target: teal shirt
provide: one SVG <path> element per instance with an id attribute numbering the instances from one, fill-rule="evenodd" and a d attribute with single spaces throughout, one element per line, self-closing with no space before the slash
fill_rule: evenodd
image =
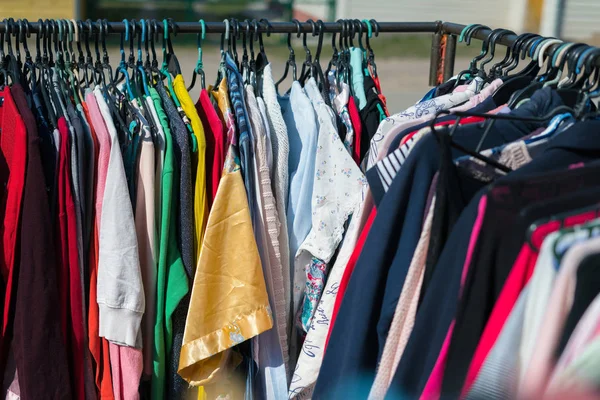
<path id="1" fill-rule="evenodd" d="M 350 51 L 351 56 L 350 60 L 352 71 L 352 86 L 354 93 L 354 95 L 358 101 L 358 107 L 361 111 L 367 104 L 366 94 L 364 89 L 363 60 L 363 54 L 361 49 L 353 47 Z"/>

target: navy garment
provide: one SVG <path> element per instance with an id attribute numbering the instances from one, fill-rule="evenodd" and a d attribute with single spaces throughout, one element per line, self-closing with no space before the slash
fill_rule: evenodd
<path id="1" fill-rule="evenodd" d="M 244 96 L 243 80 L 231 56 L 227 52 L 226 56 L 227 80 L 228 78 L 229 93 L 239 134 L 239 143 L 241 170 L 244 178 L 245 187 L 248 199 L 249 209 L 254 229 L 256 229 L 257 208 L 254 177 L 253 160 L 254 157 L 251 127 Z"/>
<path id="2" fill-rule="evenodd" d="M 372 195 L 372 196 L 377 207 L 387 191 L 382 181 L 382 177 L 378 174 L 377 168 L 371 168 L 366 173 Z M 390 154 L 400 147 L 400 142 L 406 135 L 431 125 L 430 121 L 409 128 L 401 132 L 394 138 L 390 147 L 388 150 L 388 155 Z M 475 112 L 486 112 L 496 107 L 492 99 L 481 104 L 470 111 Z M 447 115 L 437 119 L 436 122 L 453 121 L 457 118 L 453 115 Z M 401 163 L 397 156 L 392 165 L 395 163 Z"/>
<path id="3" fill-rule="evenodd" d="M 496 301 L 508 276 L 521 247 L 525 240 L 524 234 L 528 226 L 512 221 L 510 211 L 499 209 L 490 213 L 486 212 L 481 232 L 494 232 L 497 238 L 479 241 L 474 249 L 472 261 L 458 309 L 454 331 L 448 352 L 447 364 L 442 389 L 444 393 L 459 393 L 467 373 L 470 361 Z M 525 181 L 518 189 L 524 193 L 518 196 L 529 202 L 539 201 L 539 192 L 545 191 L 557 196 L 585 189 L 600 187 L 600 183 L 597 178 L 599 169 L 595 166 L 556 173 L 547 177 L 547 183 L 540 180 Z M 596 136 L 600 131 L 600 122 L 590 121 L 584 129 L 588 136 Z M 556 139 L 569 142 L 574 132 L 570 130 L 559 135 Z M 489 201 L 493 204 L 494 196 L 509 197 L 505 192 L 495 190 L 490 192 Z M 589 146 L 585 149 L 596 158 L 600 156 L 600 150 Z M 511 196 L 511 208 L 520 204 L 517 196 Z M 600 199 L 597 195 L 592 198 L 592 204 Z"/>
<path id="4" fill-rule="evenodd" d="M 373 379 L 378 357 L 383 348 L 404 280 L 421 232 L 425 204 L 432 179 L 439 166 L 440 151 L 433 135 L 426 135 L 417 144 L 405 162 L 382 201 L 349 283 L 330 337 L 329 344 L 315 389 L 314 398 L 344 398 L 344 384 L 363 378 Z M 495 123 L 482 148 L 493 147 L 516 140 L 538 128 L 541 124 L 502 120 Z M 542 115 L 561 104 L 560 98 L 549 89 L 536 92 L 531 100 L 512 113 L 521 116 L 531 116 Z M 454 133 L 453 140 L 468 148 L 475 148 L 481 137 L 481 124 L 473 124 L 461 127 Z M 453 148 L 453 158 L 463 155 Z M 369 393 L 356 393 L 360 397 L 366 397 Z"/>
<path id="5" fill-rule="evenodd" d="M 477 216 L 478 204 L 484 192 L 482 191 L 471 201 L 456 223 L 441 255 L 431 281 L 429 289 L 424 295 L 422 304 L 417 315 L 414 328 L 395 375 L 392 385 L 395 389 L 416 397 L 421 393 L 433 368 L 450 325 L 456 314 L 458 303 L 451 299 L 458 299 L 460 280 L 473 224 Z M 593 135 L 589 135 L 589 131 L 600 127 L 600 122 L 589 121 L 575 125 L 566 132 L 553 139 L 547 149 L 537 158 L 527 165 L 498 180 L 498 184 L 511 182 L 532 174 L 546 173 L 563 169 L 574 163 L 592 160 L 600 155 L 600 140 Z M 547 196 L 554 195 L 550 192 Z"/>

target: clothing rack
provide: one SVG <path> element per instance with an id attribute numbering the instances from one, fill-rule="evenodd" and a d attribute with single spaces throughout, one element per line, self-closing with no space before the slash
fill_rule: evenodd
<path id="1" fill-rule="evenodd" d="M 426 22 L 378 22 L 371 20 L 377 23 L 376 32 L 383 33 L 433 33 L 430 61 L 430 75 L 429 84 L 434 86 L 438 68 L 442 61 L 440 49 L 441 36 L 447 36 L 443 62 L 444 68 L 443 73 L 444 79 L 450 78 L 454 73 L 454 63 L 456 52 L 457 35 L 460 35 L 466 26 L 461 24 L 440 21 Z M 293 22 L 271 22 L 263 19 L 259 21 L 238 21 L 241 32 L 256 30 L 260 33 L 298 33 L 298 25 Z M 107 33 L 125 33 L 125 22 L 87 21 L 78 28 L 88 31 L 90 26 L 94 31 L 99 31 L 103 24 L 107 29 Z M 180 22 L 168 21 L 168 31 L 178 34 L 197 34 L 202 32 L 202 24 L 198 22 Z M 226 32 L 226 24 L 222 22 L 204 22 L 204 33 L 218 33 L 222 34 Z M 322 22 L 323 33 L 340 33 L 345 29 L 342 20 L 336 22 Z M 38 22 L 27 22 L 26 33 L 38 33 L 45 22 L 38 20 Z M 508 46 L 512 45 L 516 39 L 518 35 L 508 34 L 498 39 L 496 43 Z M 479 28 L 471 37 L 481 40 L 488 38 L 492 30 L 487 28 Z M 316 25 L 309 22 L 299 22 L 299 28 L 301 33 L 313 33 Z M 11 24 L 4 20 L 0 24 L 0 32 L 4 33 Z M 158 31 L 163 32 L 163 23 L 157 19 L 156 27 Z M 365 21 L 361 21 L 363 32 L 367 32 L 368 27 Z M 19 29 L 19 25 L 12 21 L 12 30 Z M 135 21 L 136 28 L 141 30 L 141 21 Z"/>

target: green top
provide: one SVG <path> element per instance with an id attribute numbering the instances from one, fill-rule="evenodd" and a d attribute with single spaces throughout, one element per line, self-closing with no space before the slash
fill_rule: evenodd
<path id="1" fill-rule="evenodd" d="M 354 95 L 358 101 L 357 105 L 360 111 L 367 105 L 366 93 L 364 88 L 363 65 L 363 54 L 361 49 L 354 47 L 350 49 L 350 59 L 352 74 L 352 79 L 351 79 Z"/>
<path id="2" fill-rule="evenodd" d="M 160 233 L 160 241 L 158 263 L 157 282 L 156 317 L 155 329 L 152 386 L 152 400 L 161 400 L 165 398 L 167 352 L 165 349 L 170 350 L 172 341 L 171 317 L 178 303 L 187 292 L 187 286 L 184 291 L 176 285 L 168 285 L 167 282 L 181 281 L 179 275 L 183 275 L 184 281 L 186 281 L 185 271 L 180 253 L 177 246 L 176 235 L 176 218 L 172 217 L 176 215 L 177 201 L 172 199 L 174 176 L 174 159 L 172 143 L 172 138 L 167 116 L 164 111 L 160 96 L 154 88 L 148 88 L 165 135 L 165 155 L 162 176 L 162 185 L 161 189 L 162 203 L 161 221 L 159 225 Z"/>

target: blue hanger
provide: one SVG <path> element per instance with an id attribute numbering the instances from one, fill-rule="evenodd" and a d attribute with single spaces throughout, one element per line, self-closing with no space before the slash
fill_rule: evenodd
<path id="1" fill-rule="evenodd" d="M 564 121 L 568 119 L 574 117 L 569 113 L 564 113 L 555 116 L 550 122 L 545 130 L 541 133 L 529 139 L 525 140 L 525 144 L 531 144 L 549 138 L 555 134 L 560 124 Z"/>

